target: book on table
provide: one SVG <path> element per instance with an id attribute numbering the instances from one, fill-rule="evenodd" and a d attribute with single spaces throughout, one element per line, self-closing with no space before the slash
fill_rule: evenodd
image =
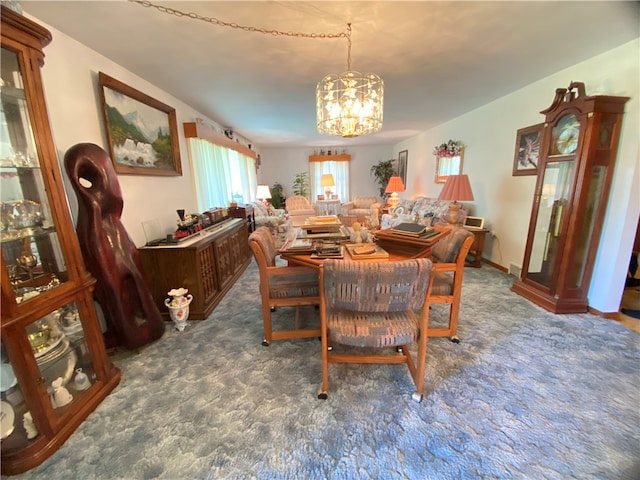
<path id="1" fill-rule="evenodd" d="M 415 223 L 411 223 L 405 222 L 406 223 L 401 223 L 396 226 L 391 228 L 391 232 L 395 234 L 403 235 L 418 238 L 426 238 L 430 236 L 434 235 L 438 233 L 433 227 L 429 227 Z"/>
<path id="2" fill-rule="evenodd" d="M 388 259 L 389 256 L 388 252 L 378 245 L 371 243 L 366 243 L 364 244 L 346 244 L 345 246 L 350 255 L 353 260 L 367 260 Z"/>

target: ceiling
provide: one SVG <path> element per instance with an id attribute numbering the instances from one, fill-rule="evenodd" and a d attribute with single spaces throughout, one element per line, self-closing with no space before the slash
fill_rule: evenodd
<path id="1" fill-rule="evenodd" d="M 640 36 L 640 2 L 584 2 L 384 1 L 342 2 L 264 1 L 151 1 L 156 4 L 245 26 L 288 32 L 321 34 L 345 32 L 349 21 L 352 25 L 351 70 L 378 74 L 385 82 L 384 127 L 375 134 L 349 139 L 318 134 L 315 125 L 315 86 L 325 75 L 347 71 L 347 43 L 345 39 L 289 37 L 252 32 L 164 12 L 129 1 L 22 1 L 22 10 L 75 39 L 171 94 L 211 119 L 263 147 L 302 146 L 314 147 L 386 144 L 395 143 L 483 105 L 560 70 Z"/>

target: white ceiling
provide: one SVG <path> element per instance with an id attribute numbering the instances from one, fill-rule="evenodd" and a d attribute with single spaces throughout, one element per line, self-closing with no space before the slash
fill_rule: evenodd
<path id="1" fill-rule="evenodd" d="M 216 25 L 187 17 L 179 17 L 128 1 L 22 1 L 23 10 L 102 54 L 260 146 L 341 146 L 395 143 L 487 103 L 560 70 L 640 36 L 640 2 L 599 2 L 371 1 L 312 2 L 294 1 L 152 1 L 158 5 L 238 24 L 286 32 L 315 33 L 340 33 L 352 22 L 352 70 L 378 74 L 385 81 L 384 126 L 378 133 L 353 139 L 342 139 L 318 134 L 315 125 L 315 86 L 326 74 L 347 71 L 347 43 L 345 39 L 314 39 L 268 35 Z"/>

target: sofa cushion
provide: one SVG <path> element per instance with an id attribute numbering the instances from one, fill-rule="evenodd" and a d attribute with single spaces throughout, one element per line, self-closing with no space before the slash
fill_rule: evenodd
<path id="1" fill-rule="evenodd" d="M 415 216 L 417 214 L 419 218 L 423 218 L 431 213 L 434 218 L 438 219 L 444 216 L 449 211 L 449 207 L 452 202 L 448 200 L 440 200 L 432 198 L 422 197 L 418 197 L 414 204 L 411 214 Z"/>

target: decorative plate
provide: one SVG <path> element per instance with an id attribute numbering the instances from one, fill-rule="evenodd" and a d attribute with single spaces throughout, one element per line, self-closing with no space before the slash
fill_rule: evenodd
<path id="1" fill-rule="evenodd" d="M 405 213 L 405 207 L 403 206 L 398 206 L 394 208 L 393 213 L 395 215 L 401 215 Z"/>
<path id="2" fill-rule="evenodd" d="M 2 400 L 0 403 L 0 438 L 4 439 L 10 435 L 13 432 L 14 428 L 15 413 L 11 404 Z"/>
<path id="3" fill-rule="evenodd" d="M 17 381 L 11 365 L 8 363 L 2 363 L 0 366 L 0 391 L 4 392 L 16 385 Z"/>

